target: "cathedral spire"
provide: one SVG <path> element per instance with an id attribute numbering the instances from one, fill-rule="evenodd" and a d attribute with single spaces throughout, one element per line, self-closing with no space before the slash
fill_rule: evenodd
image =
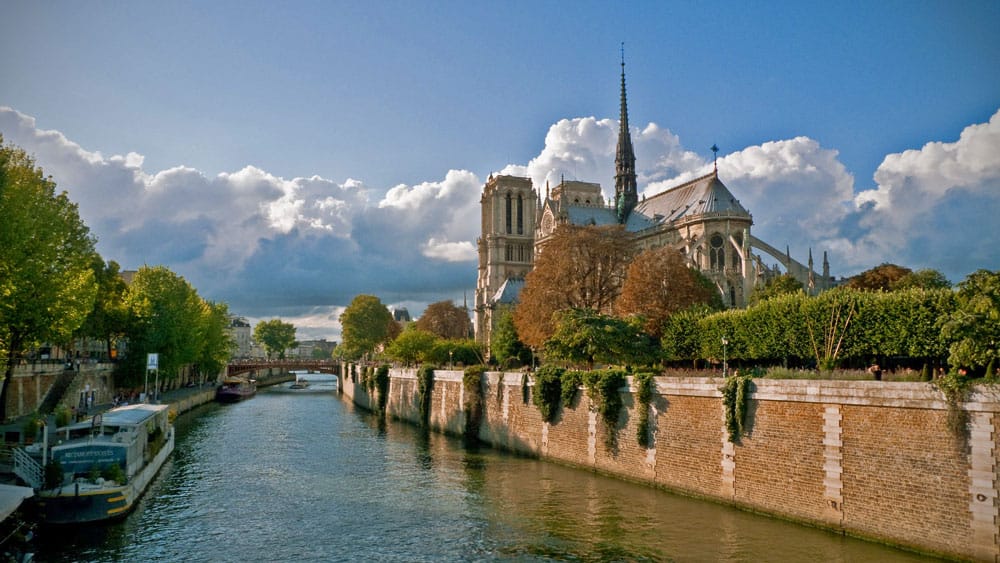
<path id="1" fill-rule="evenodd" d="M 635 166 L 635 157 L 629 129 L 625 77 L 624 44 L 622 42 L 621 55 L 621 83 L 620 106 L 620 128 L 615 161 L 616 165 L 615 184 L 615 204 L 617 211 L 619 223 L 624 223 L 638 202 Z"/>

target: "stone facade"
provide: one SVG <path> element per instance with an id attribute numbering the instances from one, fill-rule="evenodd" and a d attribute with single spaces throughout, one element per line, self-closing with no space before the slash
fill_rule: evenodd
<path id="1" fill-rule="evenodd" d="M 635 437 L 636 414 L 632 391 L 622 389 L 625 407 L 619 421 L 616 451 L 605 446 L 605 430 L 583 390 L 570 408 L 562 410 L 553 423 L 543 423 L 537 408 L 522 396 L 521 373 L 488 373 L 484 387 L 484 414 L 478 437 L 494 447 L 595 470 L 690 495 L 707 498 L 856 536 L 945 556 L 1000 562 L 1000 415 L 1000 393 L 979 389 L 964 406 L 971 418 L 968 440 L 959 439 L 947 426 L 947 406 L 941 394 L 928 384 L 848 381 L 757 380 L 749 405 L 747 433 L 737 445 L 727 440 L 719 378 L 658 378 L 651 410 L 654 445 L 648 449 L 639 446 Z M 436 372 L 430 424 L 437 431 L 461 435 L 465 422 L 462 372 Z M 414 370 L 392 370 L 387 410 L 390 417 L 418 422 L 419 410 Z M 356 403 L 370 409 L 373 400 L 346 377 L 343 392 Z"/>

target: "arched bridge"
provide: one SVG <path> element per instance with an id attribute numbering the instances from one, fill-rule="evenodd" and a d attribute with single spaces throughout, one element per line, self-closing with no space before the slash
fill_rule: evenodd
<path id="1" fill-rule="evenodd" d="M 281 360 L 240 361 L 227 364 L 227 375 L 232 376 L 265 369 L 276 368 L 291 370 L 302 370 L 339 375 L 340 367 L 340 362 L 331 360 L 285 359 Z"/>

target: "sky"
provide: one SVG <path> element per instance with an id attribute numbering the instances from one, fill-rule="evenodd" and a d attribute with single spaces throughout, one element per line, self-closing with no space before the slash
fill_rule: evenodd
<path id="1" fill-rule="evenodd" d="M 296 325 L 299 339 L 340 339 L 339 315 L 356 294 L 370 294 L 416 315 L 431 301 L 474 299 L 482 185 L 492 172 L 530 176 L 538 190 L 562 177 L 599 183 L 612 194 L 622 42 L 626 64 L 628 105 L 641 192 L 649 196 L 712 169 L 711 145 L 718 144 L 719 177 L 754 216 L 753 234 L 804 262 L 809 251 L 828 254 L 832 275 L 849 276 L 886 262 L 939 270 L 956 283 L 977 269 L 1000 270 L 1000 3 L 994 1 L 776 2 L 227 2 L 90 2 L 6 0 L 0 4 L 0 136 L 25 149 L 74 201 L 97 240 L 100 254 L 127 269 L 163 264 L 189 281 L 204 298 L 228 303 L 231 311 L 254 321 L 278 317 Z"/>

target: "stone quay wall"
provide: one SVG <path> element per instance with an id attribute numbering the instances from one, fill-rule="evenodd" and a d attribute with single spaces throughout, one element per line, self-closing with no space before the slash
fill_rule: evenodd
<path id="1" fill-rule="evenodd" d="M 721 394 L 722 378 L 658 378 L 649 416 L 655 444 L 649 449 L 637 445 L 634 388 L 622 389 L 624 404 L 617 432 L 617 447 L 610 451 L 605 444 L 606 430 L 584 389 L 570 408 L 563 408 L 552 423 L 544 423 L 537 408 L 523 396 L 522 373 L 489 373 L 484 378 L 484 402 L 479 438 L 494 447 L 585 468 L 688 495 L 705 498 L 855 536 L 948 557 L 1000 562 L 1000 393 L 987 387 L 977 388 L 962 407 L 968 414 L 970 429 L 965 443 L 948 426 L 948 405 L 942 394 L 927 383 L 809 380 L 755 380 L 748 407 L 746 434 L 736 445 L 728 440 Z M 465 429 L 465 392 L 460 371 L 436 371 L 430 414 L 431 430 L 460 435 Z M 386 415 L 419 424 L 419 396 L 415 369 L 392 369 Z M 342 393 L 362 408 L 377 409 L 377 402 L 354 377 L 341 376 Z"/>

